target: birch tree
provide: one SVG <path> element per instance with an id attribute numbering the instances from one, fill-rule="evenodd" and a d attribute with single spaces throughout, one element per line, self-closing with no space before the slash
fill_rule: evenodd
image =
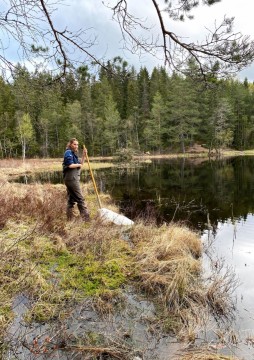
<path id="1" fill-rule="evenodd" d="M 18 113 L 16 114 L 17 122 L 17 134 L 22 147 L 22 156 L 23 162 L 25 159 L 27 146 L 32 139 L 34 134 L 30 115 L 27 113 L 21 114 L 23 113 Z"/>

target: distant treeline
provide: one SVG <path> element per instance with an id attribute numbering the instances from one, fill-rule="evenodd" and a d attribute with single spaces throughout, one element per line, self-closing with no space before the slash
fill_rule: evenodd
<path id="1" fill-rule="evenodd" d="M 88 148 L 90 155 L 113 155 L 120 149 L 129 149 L 137 152 L 166 153 L 173 151 L 185 151 L 186 147 L 197 143 L 218 151 L 225 146 L 242 150 L 254 147 L 254 85 L 246 80 L 242 82 L 231 79 L 217 79 L 212 73 L 205 83 L 196 77 L 196 64 L 189 63 L 189 71 L 184 75 L 167 73 L 164 67 L 154 68 L 150 75 L 144 66 L 137 72 L 118 56 L 104 66 L 96 77 L 90 74 L 87 66 L 80 67 L 62 79 L 53 79 L 49 72 L 31 72 L 19 65 L 13 74 L 13 80 L 9 83 L 0 77 L 0 157 L 24 156 L 35 157 L 61 157 L 69 138 L 75 137 Z"/>

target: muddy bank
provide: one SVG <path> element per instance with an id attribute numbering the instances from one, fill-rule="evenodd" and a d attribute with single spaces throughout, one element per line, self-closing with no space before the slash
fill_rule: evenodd
<path id="1" fill-rule="evenodd" d="M 100 355 L 100 359 L 152 359 L 164 360 L 172 358 L 183 345 L 179 343 L 173 335 L 165 334 L 162 329 L 153 303 L 134 293 L 132 288 L 124 290 L 119 299 L 114 300 L 115 311 L 109 314 L 107 307 L 102 305 L 98 312 L 98 304 L 90 300 L 86 300 L 75 307 L 66 319 L 49 324 L 34 323 L 27 325 L 24 320 L 25 313 L 31 305 L 29 299 L 21 295 L 17 296 L 14 303 L 15 320 L 6 335 L 6 341 L 10 343 L 9 356 L 21 359 L 32 359 L 36 357 L 48 359 L 54 358 L 67 359 L 82 359 Z"/>

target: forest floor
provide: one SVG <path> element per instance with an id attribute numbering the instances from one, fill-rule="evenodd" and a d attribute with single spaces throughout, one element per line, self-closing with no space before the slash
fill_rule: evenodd
<path id="1" fill-rule="evenodd" d="M 82 190 L 90 207 L 92 221 L 88 223 L 81 221 L 76 208 L 76 218 L 68 223 L 65 217 L 66 190 L 64 184 L 20 184 L 8 182 L 13 176 L 43 170 L 59 170 L 62 164 L 56 159 L 42 160 L 34 159 L 23 162 L 16 160 L 0 160 L 0 229 L 0 358 L 33 359 L 116 359 L 126 360 L 157 359 L 207 360 L 234 359 L 219 352 L 226 347 L 218 335 L 218 348 L 213 344 L 196 343 L 200 330 L 209 324 L 211 314 L 226 319 L 231 309 L 230 302 L 220 277 L 213 276 L 211 280 L 205 282 L 202 276 L 202 258 L 203 246 L 199 235 L 184 226 L 170 223 L 158 226 L 151 222 L 139 221 L 131 227 L 123 227 L 104 222 L 97 215 L 97 206 L 91 183 L 82 185 Z M 109 196 L 101 194 L 102 200 L 106 207 L 117 211 Z M 110 162 L 102 166 L 117 166 Z"/>

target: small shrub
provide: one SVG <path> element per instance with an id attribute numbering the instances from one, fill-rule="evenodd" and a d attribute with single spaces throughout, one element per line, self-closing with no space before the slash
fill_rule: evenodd
<path id="1" fill-rule="evenodd" d="M 129 149 L 123 148 L 116 151 L 114 158 L 115 161 L 118 162 L 122 163 L 131 162 L 133 159 L 134 153 L 133 149 Z"/>

